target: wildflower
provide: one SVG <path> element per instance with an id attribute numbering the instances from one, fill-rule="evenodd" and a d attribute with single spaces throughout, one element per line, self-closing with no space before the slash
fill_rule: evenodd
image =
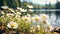
<path id="1" fill-rule="evenodd" d="M 34 17 L 35 21 L 39 21 L 39 17 Z"/>
<path id="2" fill-rule="evenodd" d="M 33 8 L 33 6 L 31 5 L 27 5 L 28 8 Z"/>
<path id="3" fill-rule="evenodd" d="M 9 13 L 7 14 L 5 15 L 9 17 L 11 16 L 13 16 L 15 15 L 11 13 Z"/>
<path id="4" fill-rule="evenodd" d="M 22 8 L 17 7 L 18 10 L 21 10 Z"/>
<path id="5" fill-rule="evenodd" d="M 50 26 L 46 27 L 49 29 L 52 27 Z"/>
<path id="6" fill-rule="evenodd" d="M 10 11 L 14 13 L 16 12 L 13 10 L 14 9 L 9 8 Z"/>
<path id="7" fill-rule="evenodd" d="M 22 19 L 26 21 L 30 21 L 31 20 L 30 17 L 22 17 Z"/>
<path id="8" fill-rule="evenodd" d="M 30 32 L 35 32 L 35 30 L 32 26 Z"/>
<path id="9" fill-rule="evenodd" d="M 52 31 L 54 28 L 53 27 L 49 25 L 48 27 L 47 25 L 47 29 L 50 31 Z"/>
<path id="10" fill-rule="evenodd" d="M 6 9 L 10 8 L 7 6 L 2 6 L 1 8 Z"/>
<path id="11" fill-rule="evenodd" d="M 27 10 L 26 9 L 22 9 L 19 11 L 23 12 L 27 12 Z"/>
<path id="12" fill-rule="evenodd" d="M 30 12 L 34 12 L 34 10 L 30 9 L 29 10 Z"/>
<path id="13" fill-rule="evenodd" d="M 40 25 L 37 25 L 37 29 L 40 30 Z"/>
<path id="14" fill-rule="evenodd" d="M 20 12 L 16 12 L 16 15 L 21 15 L 21 13 Z"/>
<path id="15" fill-rule="evenodd" d="M 16 13 L 15 17 L 17 20 L 21 20 L 20 19 L 21 16 L 17 14 Z"/>
<path id="16" fill-rule="evenodd" d="M 5 12 L 1 11 L 2 14 L 5 14 Z"/>
<path id="17" fill-rule="evenodd" d="M 26 15 L 29 17 L 31 17 L 31 15 L 29 14 Z"/>
<path id="18" fill-rule="evenodd" d="M 25 21 L 28 21 L 28 18 L 25 18 Z"/>
<path id="19" fill-rule="evenodd" d="M 18 28 L 18 24 L 15 22 L 9 22 L 7 25 L 8 28 L 13 28 L 14 29 Z"/>
<path id="20" fill-rule="evenodd" d="M 46 24 L 48 21 L 49 20 L 43 20 L 43 24 Z"/>
<path id="21" fill-rule="evenodd" d="M 41 14 L 41 18 L 44 19 L 50 18 L 49 17 L 49 16 L 45 14 Z"/>

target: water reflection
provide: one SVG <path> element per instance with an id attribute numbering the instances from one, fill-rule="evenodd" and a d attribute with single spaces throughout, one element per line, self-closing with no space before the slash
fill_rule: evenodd
<path id="1" fill-rule="evenodd" d="M 56 18 L 56 15 L 55 14 L 51 14 L 50 19 L 49 17 L 50 23 L 54 28 L 56 25 L 56 20 L 55 22 Z"/>
<path id="2" fill-rule="evenodd" d="M 58 15 L 58 17 L 56 18 L 58 18 L 56 22 L 56 26 L 58 26 L 59 28 L 60 24 L 60 15 Z"/>
<path id="3" fill-rule="evenodd" d="M 54 12 L 50 14 L 47 15 L 49 15 L 49 19 L 50 23 L 53 27 L 59 27 L 60 25 L 60 15 L 56 16 L 56 13 Z M 56 18 L 57 18 L 57 19 L 56 20 Z"/>
<path id="4" fill-rule="evenodd" d="M 51 25 L 54 27 L 59 27 L 60 25 L 60 15 L 57 16 L 55 11 L 48 11 L 47 14 L 45 10 L 45 12 L 41 11 L 41 13 L 43 13 L 44 15 L 44 13 L 48 15 L 49 15 L 50 26 Z"/>

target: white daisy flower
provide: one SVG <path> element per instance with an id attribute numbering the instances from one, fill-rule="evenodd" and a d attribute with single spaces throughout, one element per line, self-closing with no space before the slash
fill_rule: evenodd
<path id="1" fill-rule="evenodd" d="M 15 18 L 20 18 L 22 16 L 18 15 L 15 15 Z"/>
<path id="2" fill-rule="evenodd" d="M 27 10 L 26 9 L 22 9 L 19 11 L 23 12 L 27 12 Z"/>
<path id="3" fill-rule="evenodd" d="M 42 20 L 48 19 L 49 17 L 49 16 L 45 14 L 41 14 L 40 17 Z"/>
<path id="4" fill-rule="evenodd" d="M 30 9 L 29 10 L 30 12 L 34 12 L 34 10 Z"/>
<path id="5" fill-rule="evenodd" d="M 40 25 L 37 25 L 38 30 L 40 30 Z"/>
<path id="6" fill-rule="evenodd" d="M 31 17 L 31 15 L 29 14 L 26 15 L 29 17 Z"/>
<path id="7" fill-rule="evenodd" d="M 17 15 L 21 15 L 21 13 L 19 12 L 14 13 Z"/>
<path id="8" fill-rule="evenodd" d="M 14 16 L 14 14 L 10 13 L 6 14 L 7 18 L 8 17 Z"/>
<path id="9" fill-rule="evenodd" d="M 18 27 L 18 23 L 14 22 L 9 22 L 7 25 L 8 29 L 9 28 L 17 29 Z"/>
<path id="10" fill-rule="evenodd" d="M 31 21 L 30 17 L 24 16 L 23 15 L 22 19 L 29 22 Z"/>
<path id="11" fill-rule="evenodd" d="M 1 11 L 2 14 L 5 14 L 5 12 Z"/>
<path id="12" fill-rule="evenodd" d="M 28 8 L 33 8 L 33 6 L 31 5 L 27 5 Z"/>
<path id="13" fill-rule="evenodd" d="M 1 6 L 1 8 L 6 9 L 10 8 L 7 6 Z"/>
<path id="14" fill-rule="evenodd" d="M 13 10 L 14 9 L 9 8 L 10 11 L 14 13 L 16 12 Z"/>
<path id="15" fill-rule="evenodd" d="M 17 7 L 18 10 L 22 10 L 22 8 Z"/>
<path id="16" fill-rule="evenodd" d="M 39 16 L 35 16 L 31 18 L 33 19 L 32 20 L 37 22 L 41 20 L 40 19 Z"/>
<path id="17" fill-rule="evenodd" d="M 48 27 L 47 25 L 47 30 L 52 31 L 54 28 L 53 27 L 49 25 Z"/>

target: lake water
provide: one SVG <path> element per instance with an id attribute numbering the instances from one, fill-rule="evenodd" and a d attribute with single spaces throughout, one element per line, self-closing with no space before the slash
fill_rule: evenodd
<path id="1" fill-rule="evenodd" d="M 48 15 L 49 15 L 49 20 L 51 25 L 51 24 L 53 27 L 60 27 L 60 15 L 58 15 L 58 17 L 56 16 L 56 13 L 55 13 L 56 11 L 60 11 L 60 9 L 39 9 L 39 10 L 34 10 L 38 12 L 40 11 L 40 12 L 43 12 L 46 13 L 47 12 Z M 48 12 L 51 11 L 51 13 Z M 57 17 L 57 18 L 56 18 Z"/>

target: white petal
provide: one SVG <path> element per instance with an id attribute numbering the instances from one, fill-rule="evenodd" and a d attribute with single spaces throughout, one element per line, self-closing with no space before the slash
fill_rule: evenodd
<path id="1" fill-rule="evenodd" d="M 11 26 L 8 22 L 7 26 L 10 28 L 11 28 Z"/>

